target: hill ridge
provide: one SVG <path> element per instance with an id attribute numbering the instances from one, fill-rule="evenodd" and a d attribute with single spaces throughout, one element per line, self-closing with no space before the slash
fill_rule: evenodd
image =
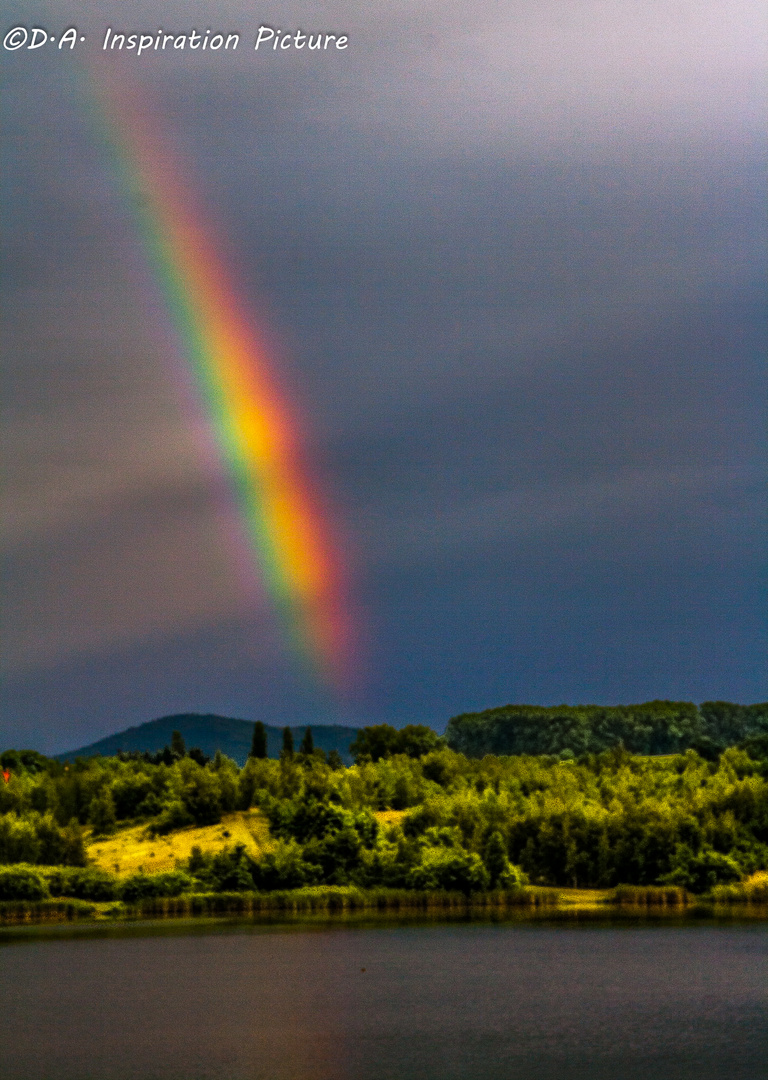
<path id="1" fill-rule="evenodd" d="M 254 722 L 210 713 L 179 713 L 160 717 L 136 726 L 132 726 L 77 749 L 54 755 L 57 760 L 65 762 L 73 761 L 78 757 L 113 756 L 120 751 L 147 751 L 155 753 L 170 743 L 172 731 L 179 730 L 188 748 L 196 746 L 212 757 L 218 748 L 242 767 L 250 751 Z M 315 746 L 327 752 L 336 749 L 347 765 L 353 760 L 348 748 L 360 729 L 338 724 L 290 725 L 297 746 L 307 727 L 311 727 Z M 270 758 L 278 758 L 282 747 L 283 727 L 265 724 L 267 735 L 267 753 Z"/>

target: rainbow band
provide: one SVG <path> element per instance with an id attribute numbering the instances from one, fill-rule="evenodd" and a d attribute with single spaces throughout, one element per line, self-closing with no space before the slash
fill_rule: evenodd
<path id="1" fill-rule="evenodd" d="M 133 194 L 145 247 L 153 264 L 186 359 L 191 368 L 222 458 L 232 480 L 242 521 L 270 595 L 284 617 L 292 641 L 318 674 L 339 688 L 346 678 L 349 624 L 338 562 L 300 458 L 297 428 L 270 375 L 268 357 L 245 318 L 226 269 L 169 160 L 166 149 L 161 151 L 137 113 L 108 93 L 112 145 L 118 155 L 121 175 Z"/>

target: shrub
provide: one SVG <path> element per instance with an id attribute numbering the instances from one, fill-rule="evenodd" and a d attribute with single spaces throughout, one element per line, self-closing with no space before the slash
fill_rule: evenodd
<path id="1" fill-rule="evenodd" d="M 46 874 L 51 895 L 70 897 L 101 902 L 114 900 L 118 897 L 119 889 L 118 879 L 108 872 L 96 867 L 85 867 L 87 868 L 56 869 Z"/>
<path id="2" fill-rule="evenodd" d="M 211 889 L 218 892 L 231 891 L 248 891 L 254 889 L 253 866 L 253 861 L 248 855 L 243 844 L 239 844 L 230 849 L 226 847 L 211 857 L 203 875 L 198 875 Z"/>
<path id="3" fill-rule="evenodd" d="M 198 825 L 218 824 L 221 819 L 222 808 L 221 789 L 218 776 L 207 768 L 202 768 L 195 763 L 189 761 L 181 797 L 185 809 L 194 822 Z"/>
<path id="4" fill-rule="evenodd" d="M 363 842 L 358 831 L 349 824 L 339 829 L 328 832 L 320 839 L 310 840 L 304 848 L 303 856 L 306 862 L 321 867 L 323 876 L 322 880 L 329 884 L 347 884 L 354 873 L 361 865 L 361 857 Z"/>
<path id="5" fill-rule="evenodd" d="M 62 865 L 77 866 L 85 866 L 87 862 L 84 833 L 78 822 L 73 820 L 61 830 L 63 846 L 60 861 Z"/>
<path id="6" fill-rule="evenodd" d="M 291 889 L 320 882 L 322 878 L 322 871 L 321 867 L 306 860 L 300 846 L 293 841 L 279 841 L 274 850 L 263 855 L 254 864 L 252 872 L 256 887 L 264 890 Z"/>
<path id="7" fill-rule="evenodd" d="M 659 878 L 661 884 L 678 885 L 695 893 L 705 893 L 718 884 L 738 881 L 742 876 L 741 870 L 737 862 L 732 857 L 705 847 L 695 854 L 685 845 L 678 845 L 673 870 Z"/>
<path id="8" fill-rule="evenodd" d="M 89 812 L 89 821 L 93 828 L 93 836 L 111 835 L 116 830 L 116 812 L 112 794 L 109 788 L 105 788 L 92 799 Z"/>
<path id="9" fill-rule="evenodd" d="M 353 828 L 366 845 L 374 844 L 378 830 L 376 818 L 367 809 L 355 814 L 333 802 L 321 800 L 310 795 L 296 800 L 263 799 L 262 805 L 271 827 L 273 834 L 287 839 L 291 838 L 301 842 L 323 838 L 326 834 L 346 828 Z"/>
<path id="10" fill-rule="evenodd" d="M 503 836 L 498 829 L 491 833 L 486 842 L 483 854 L 483 861 L 488 874 L 490 888 L 508 889 L 521 886 L 527 882 L 527 877 L 521 870 L 510 862 Z"/>
<path id="11" fill-rule="evenodd" d="M 15 814 L 9 813 L 0 817 L 0 863 L 11 863 L 24 862 L 33 864 L 38 862 L 41 846 L 33 820 L 26 820 L 18 818 Z"/>
<path id="12" fill-rule="evenodd" d="M 177 799 L 165 805 L 159 817 L 149 825 L 149 832 L 154 835 L 163 835 L 180 828 L 190 825 L 194 823 L 193 817 L 183 802 Z"/>
<path id="13" fill-rule="evenodd" d="M 135 816 L 142 818 L 152 818 L 162 813 L 164 806 L 163 802 L 159 795 L 154 791 L 150 791 L 137 807 Z"/>
<path id="14" fill-rule="evenodd" d="M 138 873 L 126 879 L 119 888 L 119 898 L 131 904 L 145 898 L 162 897 L 176 897 L 189 890 L 194 884 L 188 875 L 178 871 L 151 875 Z"/>
<path id="15" fill-rule="evenodd" d="M 40 873 L 28 867 L 17 866 L 0 870 L 0 900 L 29 900 L 33 901 L 42 900 L 50 896 L 47 884 Z"/>
<path id="16" fill-rule="evenodd" d="M 406 880 L 407 887 L 424 890 L 441 889 L 468 893 L 487 889 L 489 884 L 489 875 L 479 855 L 456 848 L 438 847 L 426 847 L 423 852 L 421 861 L 409 871 Z"/>
<path id="17" fill-rule="evenodd" d="M 457 774 L 460 760 L 452 751 L 447 748 L 443 750 L 430 752 L 423 757 L 422 764 L 423 775 L 428 779 L 444 787 L 448 786 Z"/>
<path id="18" fill-rule="evenodd" d="M 121 820 L 135 817 L 142 813 L 139 809 L 148 797 L 158 798 L 153 792 L 151 778 L 145 773 L 128 773 L 118 777 L 112 786 L 112 795 L 117 818 Z M 153 816 L 160 811 L 159 801 L 157 808 L 148 814 L 146 808 L 142 811 L 146 816 Z"/>
<path id="19" fill-rule="evenodd" d="M 429 799 L 405 816 L 402 823 L 403 830 L 406 836 L 415 837 L 424 832 L 427 828 L 447 824 L 448 814 L 446 804 L 440 799 Z"/>

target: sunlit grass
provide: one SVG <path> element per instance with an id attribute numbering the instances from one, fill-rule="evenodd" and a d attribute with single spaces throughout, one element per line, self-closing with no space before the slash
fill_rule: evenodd
<path id="1" fill-rule="evenodd" d="M 250 855 L 256 856 L 272 847 L 268 823 L 260 810 L 244 811 L 223 814 L 221 824 L 205 826 L 192 826 L 177 830 L 167 835 L 154 837 L 149 835 L 146 824 L 135 825 L 121 829 L 113 835 L 88 840 L 88 861 L 121 877 L 139 872 L 156 873 L 172 870 L 179 864 L 187 861 L 194 846 L 199 846 L 203 852 L 214 853 L 229 845 L 243 844 Z"/>

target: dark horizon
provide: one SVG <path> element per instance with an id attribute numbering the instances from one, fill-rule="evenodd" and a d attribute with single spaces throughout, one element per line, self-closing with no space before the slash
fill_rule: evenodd
<path id="1" fill-rule="evenodd" d="M 200 721 L 224 722 L 250 726 L 259 721 L 240 716 L 236 717 L 192 711 L 193 712 L 166 714 L 101 735 L 82 746 L 62 748 L 46 751 L 46 755 L 62 759 L 69 758 L 81 751 L 92 750 L 102 744 L 116 743 L 117 738 L 124 735 L 133 736 L 139 731 L 164 725 L 168 742 L 172 727 L 181 723 L 192 721 L 194 726 L 200 727 Z M 277 738 L 285 727 L 290 727 L 294 733 L 303 732 L 310 728 L 314 731 L 319 728 L 328 731 L 343 728 L 356 731 L 371 725 L 364 724 L 304 723 L 276 725 L 262 721 L 276 748 Z M 507 703 L 482 710 L 470 710 L 466 713 L 457 713 L 437 725 L 426 725 L 440 735 L 444 735 L 449 722 L 465 715 L 473 716 L 485 712 L 502 711 L 506 708 L 524 709 L 541 707 L 530 703 Z M 549 708 L 581 709 L 608 707 L 631 708 L 649 704 L 664 699 L 650 699 L 646 702 L 627 702 L 598 705 L 592 702 L 563 703 Z M 768 704 L 764 702 L 722 702 L 726 704 L 747 708 Z M 9 749 L 42 751 L 39 747 L 27 746 L 10 747 L 0 744 L 0 752 Z M 703 705 L 713 702 L 684 702 L 693 705 L 699 711 Z M 129 739 L 122 749 L 138 749 L 138 745 L 131 747 L 126 744 L 136 739 Z M 162 748 L 159 743 L 152 751 Z M 401 724 L 394 727 L 406 726 Z M 194 743 L 195 736 L 191 736 Z"/>

